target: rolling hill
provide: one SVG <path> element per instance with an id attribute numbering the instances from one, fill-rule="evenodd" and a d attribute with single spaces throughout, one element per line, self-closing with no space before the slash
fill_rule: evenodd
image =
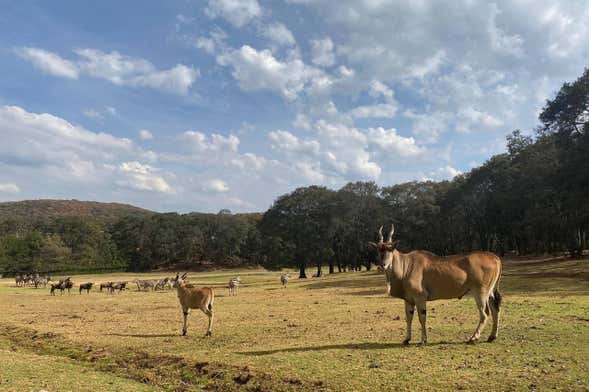
<path id="1" fill-rule="evenodd" d="M 110 221 L 118 219 L 125 216 L 141 216 L 154 214 L 154 212 L 127 204 L 115 203 L 106 203 L 91 201 L 38 199 L 40 200 L 28 200 L 12 202 L 0 202 L 0 221 L 15 218 L 48 219 L 71 216 L 88 217 L 106 221 Z"/>

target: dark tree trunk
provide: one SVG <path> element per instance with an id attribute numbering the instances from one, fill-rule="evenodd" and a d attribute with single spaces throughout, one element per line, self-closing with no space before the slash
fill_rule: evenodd
<path id="1" fill-rule="evenodd" d="M 338 272 L 341 273 L 343 268 L 342 269 L 342 264 L 340 263 L 338 263 L 337 268 L 338 268 Z"/>
<path id="2" fill-rule="evenodd" d="M 306 262 L 304 261 L 300 263 L 299 268 L 299 279 L 307 279 L 306 272 L 305 273 L 306 266 Z"/>
<path id="3" fill-rule="evenodd" d="M 329 264 L 329 274 L 333 274 L 335 273 L 334 268 L 334 264 L 335 263 L 331 262 Z"/>
<path id="4" fill-rule="evenodd" d="M 321 277 L 322 275 L 322 267 L 321 263 L 318 263 L 317 266 L 317 270 L 316 277 Z"/>

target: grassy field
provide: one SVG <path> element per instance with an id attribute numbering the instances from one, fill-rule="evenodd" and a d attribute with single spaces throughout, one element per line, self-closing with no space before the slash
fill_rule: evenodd
<path id="1" fill-rule="evenodd" d="M 112 296 L 100 293 L 49 296 L 49 289 L 16 288 L 13 280 L 0 279 L 0 390 L 20 391 L 103 390 L 135 391 L 144 390 L 324 390 L 347 391 L 400 390 L 589 390 L 589 261 L 535 260 L 505 262 L 501 289 L 505 297 L 499 338 L 495 343 L 463 344 L 475 328 L 478 316 L 472 299 L 430 302 L 428 310 L 429 342 L 427 347 L 401 346 L 405 325 L 402 301 L 384 296 L 384 277 L 374 272 L 344 273 L 303 281 L 293 280 L 285 290 L 280 288 L 278 273 L 258 270 L 191 273 L 191 283 L 216 286 L 215 321 L 212 338 L 205 338 L 206 317 L 196 310 L 190 315 L 188 337 L 180 336 L 182 318 L 175 291 L 139 292 L 133 289 Z M 73 277 L 76 283 L 88 281 L 129 280 L 154 274 L 113 274 Z M 229 297 L 225 286 L 229 276 L 240 275 L 244 284 L 237 297 Z M 419 322 L 414 321 L 414 340 L 419 338 Z M 491 331 L 488 324 L 484 337 Z"/>

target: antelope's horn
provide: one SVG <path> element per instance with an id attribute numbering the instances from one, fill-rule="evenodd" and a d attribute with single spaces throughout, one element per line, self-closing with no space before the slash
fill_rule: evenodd
<path id="1" fill-rule="evenodd" d="M 383 227 L 382 225 L 379 229 L 378 234 L 379 232 L 379 242 L 383 242 L 384 238 L 383 240 L 383 236 L 382 229 L 383 231 Z"/>
<path id="2" fill-rule="evenodd" d="M 388 242 L 391 242 L 392 241 L 392 237 L 394 233 L 395 229 L 394 224 L 392 224 L 390 233 L 388 238 Z"/>

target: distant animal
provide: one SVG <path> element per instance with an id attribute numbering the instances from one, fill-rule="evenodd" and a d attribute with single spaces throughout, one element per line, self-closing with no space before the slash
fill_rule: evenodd
<path id="1" fill-rule="evenodd" d="M 285 288 L 290 278 L 290 274 L 288 273 L 282 273 L 280 279 L 282 287 Z"/>
<path id="2" fill-rule="evenodd" d="M 63 292 L 67 289 L 68 290 L 68 294 L 70 293 L 74 283 L 71 279 L 71 277 L 68 277 L 64 279 L 63 278 L 58 281 L 57 283 L 53 284 L 51 284 L 50 293 L 52 295 L 54 295 L 55 290 L 58 288 L 63 296 Z"/>
<path id="3" fill-rule="evenodd" d="M 62 283 L 61 283 L 57 282 L 59 283 L 50 284 L 50 295 L 55 295 L 55 290 L 60 289 L 61 289 L 61 287 Z"/>
<path id="4" fill-rule="evenodd" d="M 184 337 L 187 333 L 187 320 L 189 309 L 200 309 L 208 318 L 208 328 L 205 336 L 211 336 L 212 334 L 214 292 L 212 288 L 206 287 L 199 288 L 185 281 L 187 273 L 184 273 L 181 277 L 177 273 L 172 285 L 177 289 L 177 293 L 183 313 L 183 323 L 182 334 Z"/>
<path id="5" fill-rule="evenodd" d="M 88 295 L 94 283 L 92 282 L 87 282 L 89 283 L 80 284 L 79 289 L 79 293 L 81 294 L 83 290 L 86 290 Z"/>
<path id="6" fill-rule="evenodd" d="M 121 281 L 123 282 L 116 282 L 112 283 L 110 287 L 109 286 L 110 294 L 114 294 L 115 289 L 116 290 L 120 290 L 118 291 L 121 292 L 126 289 L 127 282 L 125 281 Z"/>
<path id="7" fill-rule="evenodd" d="M 113 284 L 113 282 L 103 282 L 105 283 L 101 283 L 99 287 L 100 287 L 100 292 L 104 291 L 103 290 L 103 289 L 107 289 L 107 293 L 109 292 L 111 287 Z"/>
<path id="8" fill-rule="evenodd" d="M 33 282 L 33 283 L 36 289 L 37 288 L 42 285 L 45 288 L 47 285 L 50 280 L 51 282 L 51 278 L 49 277 L 45 277 L 43 278 L 35 278 Z"/>
<path id="9" fill-rule="evenodd" d="M 441 257 L 425 251 L 415 251 L 408 253 L 402 253 L 397 250 L 398 241 L 393 241 L 394 225 L 392 227 L 388 237 L 384 242 L 381 226 L 379 230 L 379 243 L 369 243 L 378 253 L 379 259 L 385 270 L 387 294 L 405 300 L 405 308 L 407 328 L 404 344 L 409 344 L 411 337 L 411 326 L 415 307 L 417 307 L 422 332 L 421 337 L 421 344 L 427 344 L 426 315 L 426 302 L 431 300 L 461 298 L 468 293 L 474 296 L 479 314 L 478 326 L 468 342 L 473 343 L 478 340 L 489 316 L 493 317 L 493 328 L 487 341 L 491 342 L 497 339 L 500 308 L 502 297 L 498 290 L 498 285 L 502 270 L 501 260 L 494 254 L 487 252 L 475 252 L 464 255 Z"/>
<path id="10" fill-rule="evenodd" d="M 61 283 L 61 287 L 60 288 L 63 295 L 63 291 L 67 289 L 69 295 L 71 292 L 71 287 L 72 289 L 74 284 L 70 277 L 69 279 L 69 277 Z"/>
<path id="11" fill-rule="evenodd" d="M 133 281 L 137 284 L 137 285 L 139 292 L 143 289 L 147 290 L 150 289 L 155 290 L 156 285 L 158 282 L 158 280 L 141 280 L 137 279 Z"/>
<path id="12" fill-rule="evenodd" d="M 238 276 L 230 279 L 228 283 L 229 292 L 229 296 L 234 295 L 236 296 L 238 294 L 238 290 L 239 286 L 241 283 L 241 278 Z"/>
<path id="13" fill-rule="evenodd" d="M 161 289 L 171 288 L 172 287 L 171 282 L 172 279 L 168 277 L 167 277 L 160 279 L 155 283 L 154 290 Z"/>

